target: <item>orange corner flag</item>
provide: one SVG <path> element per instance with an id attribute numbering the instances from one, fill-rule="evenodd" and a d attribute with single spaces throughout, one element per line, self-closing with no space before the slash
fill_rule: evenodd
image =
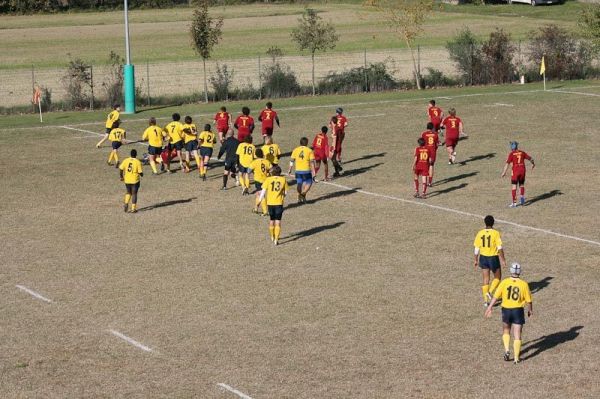
<path id="1" fill-rule="evenodd" d="M 541 62 L 540 71 L 540 75 L 544 75 L 545 73 L 546 68 L 545 65 L 545 58 L 543 55 Z"/>
<path id="2" fill-rule="evenodd" d="M 39 105 L 41 102 L 41 91 L 39 87 L 36 87 L 33 94 L 33 100 L 32 100 L 35 105 Z"/>

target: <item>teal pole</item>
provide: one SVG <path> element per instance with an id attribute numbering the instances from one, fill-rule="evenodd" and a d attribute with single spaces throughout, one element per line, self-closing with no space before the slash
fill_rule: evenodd
<path id="1" fill-rule="evenodd" d="M 126 64 L 123 71 L 124 75 L 124 99 L 125 101 L 124 114 L 133 114 L 136 112 L 135 107 L 135 80 L 134 65 L 131 64 L 129 36 L 128 9 L 128 0 L 124 0 L 125 35 L 126 55 Z"/>

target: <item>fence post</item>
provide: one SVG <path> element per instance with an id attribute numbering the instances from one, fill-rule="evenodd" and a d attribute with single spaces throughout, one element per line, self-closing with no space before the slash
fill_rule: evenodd
<path id="1" fill-rule="evenodd" d="M 147 59 L 146 64 L 146 71 L 147 89 L 147 106 L 150 106 L 151 104 L 150 89 L 149 70 L 149 62 Z"/>
<path id="2" fill-rule="evenodd" d="M 34 65 L 32 64 L 31 72 L 32 80 L 32 97 L 35 90 L 35 80 Z M 35 102 L 34 104 L 32 100 L 32 107 L 34 113 L 36 111 L 35 106 Z"/>
<path id="3" fill-rule="evenodd" d="M 364 91 L 367 92 L 369 91 L 368 72 L 367 69 L 367 51 L 368 50 L 364 49 L 364 73 L 365 83 L 365 87 Z"/>
<path id="4" fill-rule="evenodd" d="M 90 87 L 91 91 L 90 104 L 90 110 L 94 111 L 94 90 L 93 71 L 93 65 L 90 65 Z"/>
<path id="5" fill-rule="evenodd" d="M 261 67 L 261 57 L 259 53 L 258 58 L 258 74 L 259 88 L 258 86 L 259 100 L 263 99 L 262 98 L 262 86 Z"/>

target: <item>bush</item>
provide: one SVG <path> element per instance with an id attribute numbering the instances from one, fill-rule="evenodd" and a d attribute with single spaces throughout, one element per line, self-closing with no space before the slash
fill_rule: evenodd
<path id="1" fill-rule="evenodd" d="M 264 70 L 261 74 L 262 83 L 261 92 L 264 97 L 271 98 L 291 97 L 297 95 L 301 92 L 301 88 L 294 73 L 289 66 L 279 62 L 276 62 L 264 68 Z"/>
<path id="2" fill-rule="evenodd" d="M 422 78 L 422 82 L 423 86 L 427 88 L 457 86 L 461 84 L 457 79 L 444 75 L 443 72 L 434 68 L 426 68 L 427 72 Z"/>
<path id="3" fill-rule="evenodd" d="M 491 33 L 488 41 L 484 42 L 481 49 L 483 56 L 485 70 L 487 71 L 487 83 L 499 84 L 511 82 L 515 76 L 515 68 L 512 63 L 515 47 L 510 40 L 510 34 L 506 33 L 503 29 L 499 28 Z"/>
<path id="4" fill-rule="evenodd" d="M 89 67 L 85 62 L 80 59 L 70 60 L 65 74 L 61 79 L 66 91 L 66 103 L 70 109 L 81 109 L 89 106 L 90 100 L 90 94 L 92 82 L 92 78 Z"/>
<path id="5" fill-rule="evenodd" d="M 339 72 L 331 72 L 318 83 L 318 92 L 322 94 L 345 94 L 369 91 L 377 91 L 390 90 L 398 88 L 398 84 L 389 71 L 384 62 L 370 64 L 367 68 L 363 67 L 358 67 L 338 73 Z"/>
<path id="6" fill-rule="evenodd" d="M 486 79 L 484 71 L 483 58 L 481 44 L 474 35 L 468 28 L 464 28 L 452 41 L 447 42 L 446 47 L 450 55 L 450 59 L 456 63 L 462 83 L 466 85 L 476 85 L 486 83 Z"/>
<path id="7" fill-rule="evenodd" d="M 102 87 L 104 91 L 105 95 L 106 104 L 111 107 L 115 104 L 119 104 L 123 103 L 123 65 L 126 61 L 112 50 L 109 55 L 109 69 L 105 79 L 102 83 Z"/>
<path id="8" fill-rule="evenodd" d="M 229 95 L 231 88 L 234 72 L 233 70 L 229 71 L 227 65 L 223 64 L 222 66 L 217 63 L 216 73 L 208 79 L 213 89 L 213 93 L 214 101 L 225 101 L 229 100 Z"/>
<path id="9" fill-rule="evenodd" d="M 41 102 L 42 110 L 43 112 L 47 112 L 52 110 L 52 90 L 49 88 L 44 86 L 40 86 L 41 96 Z"/>

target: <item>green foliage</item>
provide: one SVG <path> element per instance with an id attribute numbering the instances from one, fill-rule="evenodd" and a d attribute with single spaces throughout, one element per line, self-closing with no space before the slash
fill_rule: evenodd
<path id="1" fill-rule="evenodd" d="M 332 23 L 324 22 L 314 9 L 307 8 L 300 19 L 297 27 L 292 30 L 291 35 L 292 40 L 297 43 L 298 47 L 301 51 L 306 50 L 313 54 L 317 51 L 326 51 L 335 48 L 336 43 L 339 39 L 335 31 L 335 28 Z"/>
<path id="2" fill-rule="evenodd" d="M 579 25 L 582 33 L 584 37 L 591 39 L 594 46 L 596 52 L 600 51 L 600 3 L 585 5 L 582 10 L 579 20 Z"/>
<path id="3" fill-rule="evenodd" d="M 465 85 L 476 85 L 485 83 L 485 78 L 482 53 L 481 48 L 481 43 L 466 26 L 463 30 L 461 30 L 453 40 L 447 42 L 446 47 L 449 53 L 450 59 L 456 63 L 460 78 Z"/>
<path id="4" fill-rule="evenodd" d="M 370 64 L 367 68 L 363 67 L 354 68 L 341 72 L 331 72 L 318 84 L 318 90 L 320 94 L 346 94 L 373 91 L 382 91 L 395 89 L 400 87 L 389 71 L 384 62 Z"/>
<path id="5" fill-rule="evenodd" d="M 496 30 L 490 33 L 489 39 L 483 43 L 481 50 L 483 56 L 485 71 L 487 71 L 488 79 L 487 83 L 499 84 L 511 82 L 515 75 L 515 68 L 512 62 L 516 48 L 511 42 L 510 35 L 502 29 L 496 27 Z"/>
<path id="6" fill-rule="evenodd" d="M 49 88 L 45 86 L 40 86 L 41 96 L 41 104 L 42 110 L 43 112 L 47 112 L 53 109 L 52 106 L 52 90 Z"/>
<path id="7" fill-rule="evenodd" d="M 262 86 L 261 91 L 264 97 L 269 98 L 291 97 L 300 94 L 301 89 L 296 76 L 290 68 L 289 66 L 282 63 L 276 62 L 264 68 L 264 69 L 261 73 Z"/>
<path id="8" fill-rule="evenodd" d="M 443 72 L 434 68 L 426 68 L 427 72 L 422 78 L 422 83 L 425 88 L 447 87 L 454 86 L 459 86 L 460 84 L 459 80 L 445 75 Z"/>
<path id="9" fill-rule="evenodd" d="M 104 91 L 106 104 L 110 106 L 117 103 L 123 103 L 123 66 L 126 61 L 112 50 L 109 55 L 109 63 L 108 72 L 104 80 L 101 85 Z M 135 98 L 138 98 L 137 94 Z"/>
<path id="10" fill-rule="evenodd" d="M 209 4 L 209 0 L 201 0 L 197 8 L 194 10 L 190 31 L 192 39 L 192 43 L 194 48 L 201 58 L 205 60 L 209 58 L 214 47 L 219 41 L 222 34 L 223 18 L 221 17 L 215 19 L 210 15 L 208 10 Z"/>
<path id="11" fill-rule="evenodd" d="M 81 109 L 89 106 L 90 96 L 90 91 L 92 83 L 92 78 L 89 64 L 78 58 L 74 60 L 70 60 L 65 75 L 63 75 L 62 80 L 63 85 L 67 94 L 66 99 L 67 106 L 71 109 Z"/>
<path id="12" fill-rule="evenodd" d="M 209 80 L 213 90 L 213 97 L 214 101 L 225 101 L 229 100 L 229 94 L 232 87 L 232 83 L 234 72 L 233 70 L 228 70 L 228 66 L 225 64 L 221 65 L 217 64 L 215 74 L 210 77 Z"/>

